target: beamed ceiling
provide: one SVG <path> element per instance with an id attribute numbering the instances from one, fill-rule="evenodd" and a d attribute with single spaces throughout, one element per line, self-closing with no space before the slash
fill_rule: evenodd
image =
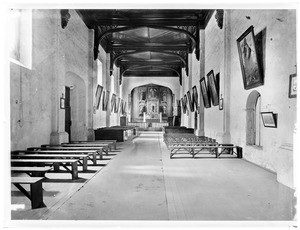
<path id="1" fill-rule="evenodd" d="M 80 16 L 89 29 L 94 29 L 95 33 L 94 42 L 94 59 L 98 59 L 99 45 L 101 45 L 106 52 L 110 54 L 111 61 L 110 65 L 111 75 L 114 65 L 120 68 L 120 84 L 123 77 L 135 76 L 140 77 L 163 76 L 178 77 L 181 85 L 181 77 L 182 69 L 185 69 L 187 76 L 189 72 L 188 67 L 188 53 L 194 53 L 199 61 L 200 50 L 199 45 L 199 30 L 205 28 L 214 10 L 165 10 L 140 10 L 136 9 L 124 10 L 111 10 L 83 9 L 77 11 Z"/>

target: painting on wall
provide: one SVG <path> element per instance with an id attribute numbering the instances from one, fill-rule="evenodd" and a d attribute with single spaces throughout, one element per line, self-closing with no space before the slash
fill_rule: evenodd
<path id="1" fill-rule="evenodd" d="M 114 112 L 117 113 L 118 113 L 120 105 L 121 99 L 122 98 L 118 98 L 115 106 Z"/>
<path id="2" fill-rule="evenodd" d="M 277 128 L 277 118 L 276 114 L 275 114 L 272 112 L 261 112 L 262 122 L 263 120 L 264 127 Z"/>
<path id="3" fill-rule="evenodd" d="M 123 103 L 123 115 L 126 115 L 126 105 L 127 105 L 125 100 Z"/>
<path id="4" fill-rule="evenodd" d="M 244 85 L 244 89 L 248 90 L 264 84 L 262 70 L 260 64 L 258 60 L 257 52 L 255 43 L 253 26 L 250 26 L 237 40 L 238 52 L 239 54 L 240 64 L 242 72 L 243 81 Z"/>
<path id="5" fill-rule="evenodd" d="M 104 95 L 103 95 L 104 105 L 104 109 L 102 110 L 107 111 L 108 107 L 108 104 L 110 96 L 110 91 L 107 90 L 105 94 L 107 95 Z M 105 96 L 105 99 L 104 97 Z"/>
<path id="6" fill-rule="evenodd" d="M 189 107 L 191 112 L 194 112 L 194 101 L 192 96 L 191 95 L 189 90 L 187 93 L 188 103 L 189 101 Z"/>
<path id="7" fill-rule="evenodd" d="M 113 93 L 111 99 L 111 112 L 115 111 L 116 109 L 115 110 L 116 104 L 116 94 Z"/>
<path id="8" fill-rule="evenodd" d="M 215 79 L 213 70 L 211 70 L 207 75 L 207 84 L 209 85 L 207 85 L 209 92 L 209 93 L 211 97 L 212 104 L 215 106 L 219 105 L 219 98 L 218 91 Z"/>
<path id="9" fill-rule="evenodd" d="M 97 87 L 95 97 L 95 105 L 97 110 L 99 109 L 100 105 L 101 96 L 103 91 L 103 87 L 102 86 L 98 84 Z"/>
<path id="10" fill-rule="evenodd" d="M 181 99 L 182 111 L 184 115 L 186 112 L 186 105 L 184 97 L 182 98 Z"/>
<path id="11" fill-rule="evenodd" d="M 107 97 L 107 93 L 104 89 L 102 99 L 102 110 L 105 111 L 107 110 L 107 104 L 108 102 L 106 98 Z"/>
<path id="12" fill-rule="evenodd" d="M 195 86 L 193 86 L 192 91 L 192 95 L 194 103 L 194 105 L 197 111 L 198 105 L 198 96 L 197 87 Z"/>
<path id="13" fill-rule="evenodd" d="M 200 85 L 201 93 L 203 100 L 205 109 L 206 108 L 207 108 L 211 107 L 210 96 L 206 86 L 205 78 L 201 78 L 203 79 L 200 79 Z"/>
<path id="14" fill-rule="evenodd" d="M 290 74 L 289 83 L 289 98 L 295 98 L 297 95 L 297 81 L 296 74 L 292 74 L 291 76 Z"/>

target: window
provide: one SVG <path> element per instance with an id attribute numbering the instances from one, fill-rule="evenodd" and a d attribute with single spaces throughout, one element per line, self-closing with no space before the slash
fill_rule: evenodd
<path id="1" fill-rule="evenodd" d="M 261 111 L 261 95 L 255 90 L 249 94 L 247 101 L 246 110 L 246 144 L 249 145 L 262 146 L 262 134 L 260 113 Z"/>
<path id="2" fill-rule="evenodd" d="M 28 9 L 24 10 L 16 9 L 11 9 L 9 15 L 9 49 L 10 61 L 30 69 L 32 68 L 32 10 Z"/>

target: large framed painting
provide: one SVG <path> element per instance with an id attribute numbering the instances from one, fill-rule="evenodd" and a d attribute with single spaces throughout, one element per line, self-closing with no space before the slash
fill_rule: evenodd
<path id="1" fill-rule="evenodd" d="M 193 86 L 192 91 L 192 95 L 194 103 L 194 105 L 197 111 L 198 105 L 199 107 L 198 100 L 198 96 L 197 87 L 195 86 Z"/>
<path id="2" fill-rule="evenodd" d="M 186 112 L 186 105 L 184 97 L 182 98 L 181 99 L 182 111 L 184 115 Z"/>
<path id="3" fill-rule="evenodd" d="M 194 100 L 192 96 L 191 95 L 190 91 L 188 91 L 187 94 L 188 101 L 190 110 L 192 112 L 194 112 Z"/>
<path id="4" fill-rule="evenodd" d="M 120 105 L 121 99 L 122 98 L 118 98 L 116 103 L 114 112 L 117 113 L 118 113 Z"/>
<path id="5" fill-rule="evenodd" d="M 203 99 L 204 107 L 207 108 L 211 107 L 210 96 L 206 86 L 205 78 L 201 78 L 203 79 L 200 79 L 200 84 L 201 94 Z"/>
<path id="6" fill-rule="evenodd" d="M 108 107 L 108 104 L 110 96 L 110 91 L 107 90 L 106 92 L 104 104 L 104 111 L 107 111 Z"/>
<path id="7" fill-rule="evenodd" d="M 95 97 L 95 105 L 97 110 L 98 110 L 100 106 L 100 102 L 103 89 L 104 88 L 100 85 L 97 85 L 97 87 Z"/>
<path id="8" fill-rule="evenodd" d="M 115 110 L 116 104 L 116 94 L 113 93 L 111 99 L 111 112 L 115 111 L 116 109 Z"/>
<path id="9" fill-rule="evenodd" d="M 215 79 L 214 73 L 212 69 L 207 75 L 207 81 L 209 93 L 211 97 L 212 104 L 215 106 L 219 105 L 219 98 L 217 86 Z"/>
<path id="10" fill-rule="evenodd" d="M 255 42 L 254 35 L 253 26 L 250 26 L 237 40 L 238 51 L 239 55 L 241 69 L 242 73 L 244 88 L 245 89 L 247 90 L 264 84 L 263 78 L 262 69 L 258 60 L 257 52 Z"/>

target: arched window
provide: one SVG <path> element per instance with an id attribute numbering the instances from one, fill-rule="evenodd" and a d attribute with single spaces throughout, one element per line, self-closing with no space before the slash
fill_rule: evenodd
<path id="1" fill-rule="evenodd" d="M 246 143 L 247 145 L 251 145 L 262 146 L 261 131 L 261 119 L 260 115 L 261 109 L 261 95 L 255 90 L 249 94 L 247 101 L 246 110 Z"/>

